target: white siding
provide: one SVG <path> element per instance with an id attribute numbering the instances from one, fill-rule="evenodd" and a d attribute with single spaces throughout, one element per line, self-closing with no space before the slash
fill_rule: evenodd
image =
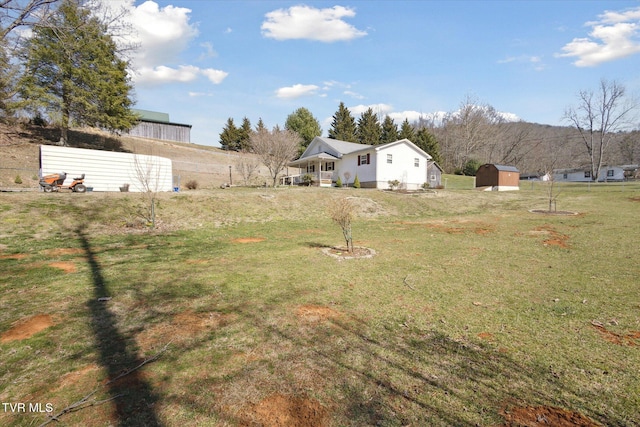
<path id="1" fill-rule="evenodd" d="M 172 165 L 171 160 L 163 157 L 104 151 L 44 145 L 40 145 L 40 159 L 41 175 L 63 172 L 67 172 L 67 178 L 64 184 L 69 185 L 74 177 L 85 174 L 85 186 L 93 187 L 94 191 L 118 191 L 123 184 L 130 184 L 129 191 L 136 192 L 143 191 L 144 186 L 139 178 L 138 170 L 142 171 L 143 175 L 148 174 L 151 187 L 161 191 L 172 191 Z"/>
<path id="2" fill-rule="evenodd" d="M 381 148 L 377 153 L 378 162 L 377 175 L 378 188 L 388 188 L 388 181 L 398 180 L 404 188 L 411 190 L 419 189 L 427 180 L 427 165 L 428 157 L 422 152 L 415 149 L 410 144 L 400 143 Z M 392 154 L 392 162 L 390 165 L 387 161 L 387 154 Z M 415 166 L 415 159 L 418 158 L 418 167 Z"/>

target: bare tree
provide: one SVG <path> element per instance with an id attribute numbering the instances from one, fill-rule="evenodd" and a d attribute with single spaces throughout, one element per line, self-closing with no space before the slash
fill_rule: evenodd
<path id="1" fill-rule="evenodd" d="M 334 200 L 329 204 L 328 212 L 331 219 L 341 227 L 346 244 L 349 253 L 353 253 L 353 249 L 352 228 L 351 223 L 355 216 L 355 207 L 348 198 L 343 198 L 341 199 Z"/>
<path id="2" fill-rule="evenodd" d="M 564 115 L 564 119 L 572 124 L 579 132 L 590 159 L 591 180 L 598 181 L 600 170 L 603 164 L 606 151 L 615 133 L 628 126 L 633 112 L 638 106 L 637 102 L 626 97 L 626 88 L 618 82 L 601 79 L 599 87 L 597 92 L 584 90 L 580 91 L 578 97 L 578 104 L 567 108 Z"/>
<path id="3" fill-rule="evenodd" d="M 17 28 L 23 26 L 33 26 L 39 24 L 47 17 L 50 7 L 59 0 L 0 0 L 0 41 L 5 41 L 8 34 Z"/>
<path id="4" fill-rule="evenodd" d="M 250 138 L 251 149 L 258 157 L 267 168 L 273 181 L 274 188 L 277 183 L 278 176 L 283 169 L 287 166 L 287 163 L 295 158 L 298 152 L 298 148 L 301 143 L 301 138 L 297 133 L 286 129 L 282 130 L 276 126 L 271 132 L 266 129 L 262 129 L 253 132 Z"/>
<path id="5" fill-rule="evenodd" d="M 462 102 L 458 111 L 449 114 L 444 120 L 445 142 L 441 146 L 443 153 L 449 160 L 455 168 L 462 169 L 471 156 L 481 148 L 486 148 L 496 140 L 497 125 L 504 122 L 502 115 L 491 105 L 483 104 L 473 96 L 468 95 Z"/>
<path id="6" fill-rule="evenodd" d="M 152 156 L 148 156 L 134 155 L 135 177 L 136 181 L 135 185 L 142 195 L 143 205 L 138 214 L 154 229 L 156 225 L 156 205 L 161 182 L 164 177 L 161 176 L 161 166 L 156 162 Z"/>
<path id="7" fill-rule="evenodd" d="M 259 167 L 260 161 L 255 155 L 246 150 L 242 150 L 236 158 L 235 165 L 235 170 L 242 176 L 243 180 L 245 186 L 250 184 L 252 180 L 257 173 Z"/>

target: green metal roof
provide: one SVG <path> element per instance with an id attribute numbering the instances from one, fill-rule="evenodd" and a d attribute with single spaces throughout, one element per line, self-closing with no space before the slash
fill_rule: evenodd
<path id="1" fill-rule="evenodd" d="M 149 121 L 166 123 L 170 123 L 169 114 L 165 113 L 152 111 L 139 109 L 131 109 L 134 113 L 140 116 L 141 120 Z"/>

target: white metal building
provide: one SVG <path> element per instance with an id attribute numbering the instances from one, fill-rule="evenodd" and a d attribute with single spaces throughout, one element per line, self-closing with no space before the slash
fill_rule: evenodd
<path id="1" fill-rule="evenodd" d="M 40 176 L 56 173 L 67 172 L 67 178 L 64 185 L 70 184 L 74 177 L 85 174 L 84 184 L 95 191 L 120 191 L 120 187 L 129 184 L 129 191 L 135 192 L 146 191 L 146 187 L 154 191 L 172 191 L 172 160 L 163 157 L 116 152 L 65 147 L 46 145 L 40 145 Z"/>

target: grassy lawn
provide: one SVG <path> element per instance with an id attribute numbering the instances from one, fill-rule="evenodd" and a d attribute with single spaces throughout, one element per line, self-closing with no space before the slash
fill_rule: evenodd
<path id="1" fill-rule="evenodd" d="M 198 191 L 160 195 L 159 228 L 151 232 L 136 227 L 133 212 L 141 201 L 133 194 L 0 194 L 0 403 L 49 403 L 57 413 L 91 393 L 89 406 L 63 414 L 56 425 L 277 426 L 536 425 L 544 420 L 573 420 L 569 425 L 640 425 L 640 316 L 638 245 L 640 184 L 561 187 L 557 208 L 580 213 L 572 217 L 529 213 L 548 206 L 542 184 L 524 185 L 519 193 L 471 192 L 472 179 L 449 176 L 447 189 L 415 195 L 368 190 L 301 188 Z M 330 199 L 350 196 L 360 210 L 353 227 L 355 244 L 377 250 L 372 259 L 337 260 L 322 254 L 322 247 L 344 244 L 340 229 L 325 216 Z M 48 415 L 31 411 L 15 412 L 0 407 L 0 426 L 39 425 Z"/>

